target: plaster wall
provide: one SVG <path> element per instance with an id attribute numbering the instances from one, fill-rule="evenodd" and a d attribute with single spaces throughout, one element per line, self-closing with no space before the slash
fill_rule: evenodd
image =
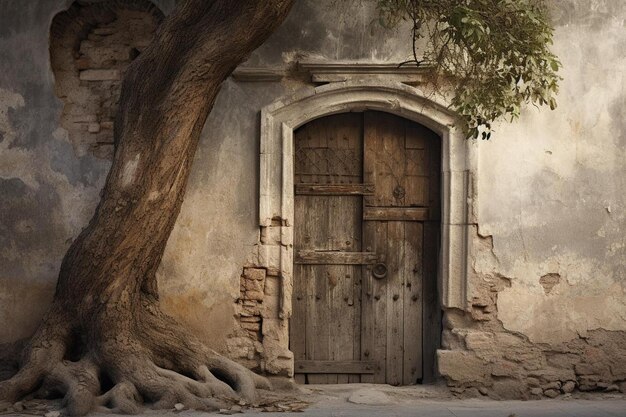
<path id="1" fill-rule="evenodd" d="M 479 141 L 477 167 L 472 178 L 470 256 L 466 308 L 447 309 L 439 370 L 459 394 L 474 394 L 486 387 L 502 396 L 550 395 L 572 380 L 576 386 L 607 389 L 626 380 L 626 370 L 616 368 L 609 359 L 625 358 L 626 306 L 626 167 L 625 108 L 626 4 L 610 0 L 569 0 L 553 2 L 556 27 L 554 50 L 564 64 L 558 110 L 526 109 L 518 122 L 499 124 L 491 141 Z M 270 347 L 241 325 L 242 270 L 270 264 L 271 260 L 259 261 L 259 242 L 275 240 L 270 229 L 260 231 L 258 218 L 260 109 L 294 92 L 313 88 L 309 76 L 293 71 L 296 60 L 383 62 L 402 62 L 410 55 L 408 30 L 383 30 L 374 19 L 375 11 L 370 3 L 298 0 L 286 22 L 265 44 L 251 55 L 245 67 L 285 68 L 288 76 L 269 82 L 226 81 L 203 131 L 183 206 L 158 273 L 164 308 L 184 322 L 208 344 L 258 367 Z M 51 19 L 72 3 L 64 0 L 36 1 L 0 0 L 0 324 L 0 344 L 30 335 L 51 300 L 61 260 L 70 243 L 92 216 L 110 161 L 87 152 L 77 154 L 60 122 L 63 102 L 56 97 L 48 50 Z M 265 304 L 276 304 L 275 272 L 265 268 Z M 584 372 L 585 343 L 593 345 L 598 359 Z M 173 0 L 153 1 L 166 15 L 173 6 Z M 468 375 L 455 374 L 455 361 L 462 361 Z M 263 313 L 280 324 L 276 307 Z M 528 373 L 559 368 L 551 375 L 535 376 Z M 596 381 L 581 381 L 581 375 L 601 375 Z M 535 361 L 531 371 L 521 363 Z M 285 333 L 284 321 L 274 330 Z M 526 387 L 516 392 L 515 384 Z"/>

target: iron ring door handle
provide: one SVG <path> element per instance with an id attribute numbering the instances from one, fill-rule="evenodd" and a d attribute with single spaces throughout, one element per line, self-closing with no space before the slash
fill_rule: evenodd
<path id="1" fill-rule="evenodd" d="M 372 275 L 377 279 L 383 279 L 387 276 L 388 270 L 387 266 L 386 264 L 381 262 L 374 265 L 372 269 Z"/>

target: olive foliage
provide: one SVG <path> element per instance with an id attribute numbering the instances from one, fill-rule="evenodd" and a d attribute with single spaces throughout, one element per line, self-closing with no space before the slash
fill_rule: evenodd
<path id="1" fill-rule="evenodd" d="M 561 78 L 557 73 L 561 65 L 558 59 L 549 49 L 554 35 L 547 7 L 542 0 L 377 0 L 380 22 L 387 27 L 393 27 L 404 21 L 412 22 L 413 58 L 401 65 L 412 64 L 428 68 L 429 79 L 437 90 L 453 91 L 450 106 L 463 120 L 463 130 L 468 138 L 490 138 L 494 121 L 501 118 L 513 120 L 519 117 L 521 106 L 525 103 L 548 106 L 552 109 L 556 108 L 556 96 Z M 419 38 L 424 38 L 424 50 L 418 50 Z"/>

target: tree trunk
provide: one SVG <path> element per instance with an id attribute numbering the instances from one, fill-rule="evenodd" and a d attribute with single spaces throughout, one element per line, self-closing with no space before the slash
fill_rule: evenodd
<path id="1" fill-rule="evenodd" d="M 53 304 L 35 334 L 22 350 L 18 373 L 0 383 L 0 400 L 12 402 L 36 390 L 64 395 L 69 414 L 82 415 L 100 405 L 122 412 L 137 412 L 142 401 L 158 407 L 171 407 L 179 401 L 188 407 L 204 409 L 222 407 L 224 401 L 240 397 L 253 402 L 257 387 L 266 386 L 267 382 L 241 366 L 211 351 L 159 309 L 155 274 L 181 206 L 191 165 L 202 128 L 223 82 L 236 67 L 275 30 L 287 15 L 293 0 L 184 0 L 161 25 L 154 41 L 129 67 L 124 80 L 115 127 L 116 151 L 99 206 L 88 226 L 72 244 L 62 263 Z"/>

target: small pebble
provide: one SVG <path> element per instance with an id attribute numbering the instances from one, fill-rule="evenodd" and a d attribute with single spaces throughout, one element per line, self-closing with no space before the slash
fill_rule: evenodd
<path id="1" fill-rule="evenodd" d="M 24 406 L 22 402 L 21 401 L 13 404 L 13 409 L 17 411 L 22 411 L 24 410 Z"/>
<path id="2" fill-rule="evenodd" d="M 175 410 L 180 411 L 184 410 L 185 407 L 184 404 L 180 403 L 176 403 L 174 406 Z"/>
<path id="3" fill-rule="evenodd" d="M 45 414 L 44 417 L 59 417 L 61 413 L 58 411 L 50 411 Z"/>

